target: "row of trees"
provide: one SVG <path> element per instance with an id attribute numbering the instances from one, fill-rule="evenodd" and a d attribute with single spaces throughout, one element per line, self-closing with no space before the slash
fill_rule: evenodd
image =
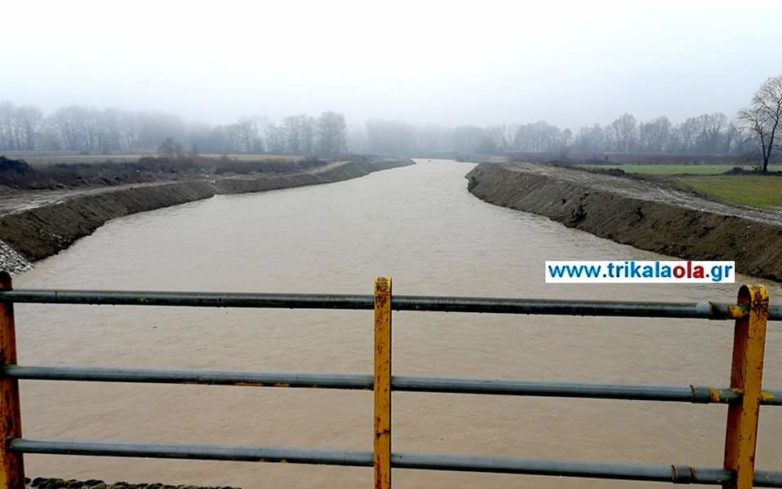
<path id="1" fill-rule="evenodd" d="M 572 145 L 574 150 L 583 153 L 612 152 L 630 153 L 634 152 L 718 155 L 739 154 L 745 151 L 745 141 L 742 137 L 739 128 L 723 113 L 713 113 L 688 118 L 679 124 L 674 124 L 665 116 L 659 117 L 650 121 L 638 123 L 633 115 L 625 114 L 603 127 L 596 125 L 581 128 L 575 136 Z"/>
<path id="2" fill-rule="evenodd" d="M 581 127 L 574 135 L 570 129 L 561 129 L 544 121 L 518 125 L 506 125 L 485 127 L 465 126 L 452 129 L 437 127 L 415 127 L 399 121 L 371 121 L 367 123 L 366 150 L 373 152 L 386 153 L 459 152 L 488 154 L 512 152 L 542 153 L 562 157 L 574 152 L 580 155 L 599 155 L 607 153 L 635 153 L 713 155 L 744 155 L 756 158 L 762 171 L 767 171 L 769 163 L 780 156 L 773 151 L 781 144 L 777 135 L 782 121 L 782 76 L 769 77 L 753 96 L 750 106 L 740 111 L 734 121 L 722 113 L 703 114 L 675 124 L 664 116 L 640 123 L 632 114 L 625 113 L 607 125 L 597 124 Z"/>
<path id="3" fill-rule="evenodd" d="M 511 152 L 543 153 L 562 157 L 574 152 L 580 155 L 599 155 L 607 153 L 639 153 L 725 155 L 757 154 L 765 171 L 780 140 L 776 136 L 782 115 L 782 75 L 768 79 L 755 94 L 749 107 L 739 112 L 736 122 L 721 113 L 703 114 L 675 124 L 664 116 L 639 123 L 633 115 L 625 113 L 607 125 L 596 124 L 582 127 L 574 134 L 570 129 L 561 129 L 544 121 L 518 125 L 441 127 L 416 127 L 401 121 L 368 120 L 365 131 L 351 132 L 351 150 L 385 154 L 414 154 L 444 152 L 493 154 Z M 244 117 L 232 124 L 212 126 L 201 124 L 186 124 L 180 117 L 158 112 L 132 112 L 113 109 L 99 110 L 77 106 L 63 107 L 47 117 L 34 106 L 15 106 L 9 102 L 0 104 L 0 150 L 62 150 L 95 153 L 153 150 L 164 140 L 171 138 L 202 153 L 279 153 L 335 155 L 347 152 L 348 136 L 344 115 L 327 111 L 316 118 L 306 115 L 292 115 L 275 124 L 264 117 Z"/>
<path id="4" fill-rule="evenodd" d="M 403 122 L 374 120 L 367 123 L 367 149 L 372 152 L 387 153 L 443 152 L 450 151 L 488 154 L 510 152 L 525 152 L 564 155 L 570 152 L 582 154 L 625 153 L 665 153 L 714 155 L 739 154 L 745 152 L 747 143 L 740 130 L 725 114 L 715 113 L 689 118 L 679 124 L 674 124 L 665 116 L 641 123 L 631 114 L 624 114 L 606 126 L 597 124 L 582 127 L 574 135 L 570 129 L 562 129 L 545 121 L 524 124 L 491 126 L 487 127 L 463 126 L 450 129 L 439 127 L 415 127 Z"/>
<path id="5" fill-rule="evenodd" d="M 233 124 L 211 126 L 204 124 L 187 124 L 180 117 L 160 112 L 134 112 L 115 109 L 100 110 L 81 106 L 62 107 L 47 117 L 35 106 L 15 106 L 9 102 L 0 103 L 0 150 L 33 151 L 71 151 L 89 153 L 110 153 L 154 150 L 164 140 L 172 138 L 188 148 L 193 148 L 202 153 L 281 153 L 335 155 L 347 152 L 347 128 L 344 115 L 333 112 L 325 112 L 318 117 L 299 115 L 287 117 L 276 125 L 264 117 L 243 117 Z"/>

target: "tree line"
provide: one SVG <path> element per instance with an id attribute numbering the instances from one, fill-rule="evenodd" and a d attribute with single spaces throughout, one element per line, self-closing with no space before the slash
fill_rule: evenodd
<path id="1" fill-rule="evenodd" d="M 443 153 L 501 154 L 514 152 L 543 154 L 563 159 L 571 155 L 596 156 L 608 153 L 694 155 L 730 155 L 753 156 L 765 172 L 780 140 L 776 135 L 782 119 L 782 76 L 769 77 L 754 95 L 749 106 L 739 112 L 735 120 L 722 113 L 706 113 L 675 123 L 665 116 L 639 122 L 632 114 L 625 113 L 606 125 L 596 124 L 581 127 L 575 132 L 560 128 L 545 121 L 511 125 L 442 127 L 438 126 L 414 126 L 403 121 L 385 120 L 369 120 L 364 128 L 348 132 L 344 115 L 334 112 L 324 112 L 319 117 L 292 115 L 274 124 L 265 117 L 243 117 L 234 123 L 225 125 L 187 124 L 180 117 L 160 112 L 135 112 L 112 109 L 99 110 L 80 106 L 64 106 L 48 116 L 34 106 L 15 106 L 9 102 L 0 103 L 0 150 L 60 150 L 91 153 L 154 151 L 164 140 L 192 152 L 220 154 L 243 153 L 261 153 L 333 156 L 350 151 L 400 155 Z"/>
<path id="2" fill-rule="evenodd" d="M 625 153 L 655 153 L 721 155 L 744 154 L 750 145 L 735 123 L 722 113 L 706 114 L 688 118 L 679 124 L 675 124 L 664 116 L 640 123 L 633 115 L 625 113 L 607 125 L 596 124 L 582 127 L 574 134 L 570 129 L 562 129 L 545 121 L 522 124 L 490 126 L 486 127 L 462 126 L 454 128 L 434 127 L 416 127 L 401 121 L 375 120 L 367 122 L 367 149 L 371 152 L 387 153 L 450 152 L 497 154 L 512 152 L 545 153 L 557 156 L 566 156 L 572 152 L 582 154 Z"/>
<path id="3" fill-rule="evenodd" d="M 486 127 L 464 126 L 454 128 L 434 127 L 416 127 L 401 121 L 375 120 L 367 122 L 366 139 L 361 141 L 369 152 L 411 154 L 456 152 L 461 153 L 498 154 L 517 152 L 545 154 L 557 158 L 564 158 L 574 154 L 581 156 L 595 156 L 609 153 L 691 155 L 736 155 L 745 156 L 758 162 L 758 167 L 765 172 L 770 162 L 780 157 L 774 151 L 780 143 L 777 136 L 782 120 L 782 75 L 768 78 L 752 97 L 750 105 L 739 112 L 734 120 L 722 113 L 708 113 L 688 118 L 677 124 L 665 116 L 639 122 L 631 113 L 625 113 L 606 125 L 596 124 L 581 127 L 574 133 L 569 129 L 562 129 L 545 121 L 523 124 L 490 126 Z"/>
<path id="4" fill-rule="evenodd" d="M 48 115 L 35 106 L 16 106 L 10 102 L 2 102 L 0 106 L 0 151 L 63 151 L 99 154 L 145 151 L 155 151 L 164 140 L 173 139 L 187 149 L 202 153 L 223 154 L 240 153 L 315 154 L 329 156 L 347 152 L 347 128 L 344 115 L 334 112 L 324 112 L 318 117 L 303 115 L 290 116 L 275 124 L 264 116 L 242 117 L 234 123 L 225 125 L 189 124 L 177 116 L 161 112 L 128 111 L 117 109 L 98 109 L 74 105 L 63 107 Z"/>

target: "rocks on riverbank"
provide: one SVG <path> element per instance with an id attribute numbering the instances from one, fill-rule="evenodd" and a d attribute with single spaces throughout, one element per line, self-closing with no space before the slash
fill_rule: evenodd
<path id="1" fill-rule="evenodd" d="M 5 270 L 13 274 L 21 273 L 30 269 L 31 265 L 24 257 L 4 242 L 0 240 L 0 270 Z"/>

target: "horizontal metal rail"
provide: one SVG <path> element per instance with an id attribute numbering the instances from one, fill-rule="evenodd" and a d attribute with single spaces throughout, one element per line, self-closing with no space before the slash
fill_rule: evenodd
<path id="1" fill-rule="evenodd" d="M 762 370 L 767 320 L 782 320 L 782 306 L 768 306 L 768 293 L 762 285 L 741 286 L 736 303 L 586 301 L 424 296 L 392 296 L 390 279 L 382 276 L 375 281 L 375 295 L 293 294 L 71 290 L 13 290 L 10 275 L 0 272 L 0 356 L 8 363 L 0 366 L 0 388 L 4 398 L 0 438 L 0 489 L 24 489 L 23 453 L 152 458 L 281 462 L 368 467 L 373 466 L 376 489 L 391 489 L 391 468 L 537 475 L 721 485 L 726 489 L 749 489 L 753 487 L 782 487 L 782 472 L 754 470 L 759 405 L 782 405 L 782 392 L 762 391 Z M 72 304 L 264 308 L 374 310 L 375 316 L 374 375 L 245 372 L 206 370 L 180 370 L 35 366 L 17 366 L 13 303 Z M 671 318 L 735 319 L 730 388 L 592 383 L 577 383 L 401 376 L 391 376 L 391 310 L 515 314 Z M 184 445 L 24 439 L 20 429 L 18 380 L 117 382 L 374 390 L 374 443 L 372 452 L 230 446 Z M 729 404 L 723 468 L 696 468 L 686 465 L 663 465 L 523 459 L 432 454 L 393 453 L 391 447 L 391 391 L 656 401 Z"/>
<path id="2" fill-rule="evenodd" d="M 408 376 L 391 376 L 391 386 L 393 391 L 441 393 L 603 399 L 699 403 L 715 403 L 728 404 L 741 399 L 741 394 L 732 389 L 701 386 L 628 385 L 624 384 L 543 382 Z M 8 365 L 1 367 L 0 376 L 23 380 L 146 383 L 304 388 L 359 390 L 371 390 L 374 386 L 373 375 L 347 374 L 274 373 L 201 370 L 148 369 L 28 366 Z M 760 403 L 767 405 L 782 405 L 782 391 L 762 391 Z"/>
<path id="3" fill-rule="evenodd" d="M 413 296 L 395 295 L 392 299 L 392 309 L 399 311 L 421 311 L 512 314 L 636 317 L 726 319 L 738 319 L 747 315 L 747 306 L 714 302 L 686 303 L 604 301 L 579 301 L 563 300 L 429 296 Z M 204 292 L 101 291 L 91 290 L 17 290 L 0 291 L 0 301 L 20 303 L 120 305 L 211 307 L 370 310 L 374 308 L 374 297 L 370 295 L 238 293 Z M 782 320 L 782 306 L 771 306 L 768 320 Z"/>
<path id="4" fill-rule="evenodd" d="M 532 459 L 402 453 L 393 453 L 391 457 L 392 468 L 408 469 L 516 474 L 662 482 L 690 484 L 720 485 L 731 480 L 732 472 L 718 468 L 696 468 L 684 465 L 603 463 Z M 18 439 L 9 440 L 9 450 L 21 453 L 96 456 L 261 462 L 280 462 L 306 464 L 369 467 L 373 465 L 373 453 L 366 451 L 341 451 L 235 446 L 153 444 L 139 443 L 116 443 L 85 441 Z M 756 471 L 753 484 L 758 487 L 782 487 L 782 472 Z"/>

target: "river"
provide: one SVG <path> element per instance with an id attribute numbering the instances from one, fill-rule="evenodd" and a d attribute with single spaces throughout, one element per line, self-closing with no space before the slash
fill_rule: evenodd
<path id="1" fill-rule="evenodd" d="M 473 165 L 420 159 L 419 164 L 332 184 L 254 194 L 228 195 L 113 220 L 64 252 L 42 261 L 14 281 L 17 288 L 80 288 L 331 293 L 371 293 L 375 276 L 390 275 L 397 294 L 680 301 L 735 300 L 737 285 L 544 285 L 544 259 L 648 259 L 660 256 L 604 240 L 536 216 L 490 205 L 468 194 L 464 175 Z M 17 304 L 19 364 L 367 373 L 372 369 L 371 311 L 230 310 Z M 539 317 L 402 312 L 394 315 L 394 373 L 401 375 L 457 376 L 562 381 L 729 385 L 732 322 L 613 318 Z M 21 382 L 24 436 L 28 437 L 172 443 L 176 442 L 371 450 L 372 394 L 368 392 L 229 387 L 37 382 Z M 398 451 L 722 466 L 726 406 L 644 402 L 395 393 L 393 448 Z M 370 488 L 371 469 L 295 465 L 42 456 L 25 456 L 28 476 L 241 486 L 247 488 Z M 396 470 L 394 488 L 510 487 L 563 488 L 656 487 L 660 484 L 540 477 Z M 768 408 L 762 411 L 757 468 L 782 468 L 782 411 Z M 767 339 L 765 384 L 782 388 L 782 329 L 772 322 Z M 782 287 L 768 283 L 772 302 L 782 296 Z"/>

